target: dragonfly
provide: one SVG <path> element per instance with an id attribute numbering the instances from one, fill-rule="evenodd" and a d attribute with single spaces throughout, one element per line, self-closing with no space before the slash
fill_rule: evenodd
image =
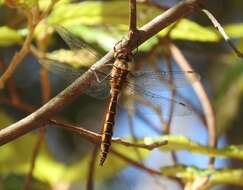
<path id="1" fill-rule="evenodd" d="M 90 88 L 85 93 L 96 98 L 105 98 L 110 97 L 102 129 L 102 135 L 100 149 L 100 159 L 99 166 L 103 165 L 109 152 L 111 144 L 111 140 L 113 135 L 113 130 L 115 123 L 115 118 L 118 100 L 125 96 L 126 97 L 133 97 L 138 96 L 147 101 L 160 107 L 166 105 L 173 104 L 174 108 L 173 113 L 180 115 L 185 115 L 191 113 L 191 109 L 188 105 L 177 99 L 172 97 L 167 97 L 162 93 L 167 90 L 172 78 L 174 86 L 177 88 L 187 85 L 189 85 L 194 82 L 200 80 L 200 76 L 195 71 L 177 71 L 159 70 L 153 71 L 149 70 L 132 72 L 130 68 L 132 62 L 132 55 L 122 49 L 118 51 L 114 51 L 115 62 L 111 64 L 107 64 L 108 71 L 101 71 L 94 69 L 93 70 L 95 76 Z M 100 59 L 96 52 L 91 47 L 75 36 L 67 29 L 61 26 L 55 26 L 54 28 L 60 36 L 72 50 L 76 51 L 82 49 L 89 52 L 90 55 L 97 60 Z M 67 72 L 71 77 L 69 78 L 76 78 L 81 75 L 81 73 L 69 67 L 64 66 L 56 61 L 48 59 L 40 59 L 39 62 L 49 70 L 52 72 L 57 73 Z M 146 110 L 144 113 L 148 113 Z"/>

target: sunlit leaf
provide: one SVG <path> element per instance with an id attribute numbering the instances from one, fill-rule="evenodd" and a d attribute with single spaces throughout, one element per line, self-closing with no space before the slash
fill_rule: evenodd
<path id="1" fill-rule="evenodd" d="M 172 151 L 185 150 L 196 153 L 205 154 L 211 156 L 216 156 L 229 157 L 243 160 L 243 148 L 238 146 L 228 146 L 221 148 L 215 149 L 217 148 L 212 148 L 205 146 L 199 144 L 183 136 L 175 136 L 169 135 L 171 136 L 152 137 L 154 138 L 150 137 L 144 139 L 145 144 L 149 144 L 148 145 L 156 143 L 160 143 L 168 140 L 168 144 L 164 145 L 159 148 L 162 151 Z"/>
<path id="2" fill-rule="evenodd" d="M 208 175 L 208 180 L 207 187 L 209 187 L 220 184 L 227 184 L 238 185 L 243 186 L 243 182 L 242 178 L 243 174 L 243 169 L 221 169 L 215 170 L 217 169 L 207 169 L 205 170 L 194 167 L 179 165 L 175 166 L 173 166 L 165 167 L 161 168 L 161 172 L 163 176 L 179 178 L 185 182 L 192 182 L 199 178 L 207 177 Z"/>
<path id="3" fill-rule="evenodd" d="M 105 51 L 111 50 L 117 42 L 123 38 L 127 33 L 128 29 L 128 22 L 129 18 L 128 5 L 128 1 L 106 1 L 102 2 L 92 1 L 87 1 L 79 3 L 69 3 L 61 0 L 58 5 L 56 5 L 52 13 L 48 18 L 48 25 L 61 25 L 77 36 L 85 40 L 86 42 L 97 45 Z M 192 21 L 185 19 L 181 19 L 175 26 L 170 34 L 171 39 L 209 42 L 215 42 L 220 39 L 219 35 L 212 29 L 203 27 Z M 162 11 L 152 6 L 142 4 L 138 4 L 138 24 L 141 26 L 148 22 L 158 15 L 162 13 Z M 142 51 L 148 51 L 157 41 L 156 36 L 143 44 L 138 48 Z M 43 35 L 46 27 L 42 26 L 47 23 L 43 21 L 38 27 L 36 31 L 36 35 Z M 166 35 L 173 25 L 163 30 L 158 34 L 161 37 Z"/>
<path id="4" fill-rule="evenodd" d="M 94 55 L 89 54 L 89 52 L 82 49 L 78 51 L 74 51 L 62 49 L 59 49 L 59 50 L 51 52 L 52 53 L 47 53 L 46 56 L 48 58 L 62 63 L 66 63 L 70 65 L 75 68 L 86 67 L 86 68 L 91 66 L 96 60 L 93 56 Z"/>
<path id="5" fill-rule="evenodd" d="M 225 25 L 224 28 L 225 32 L 230 36 L 228 37 L 235 38 L 242 38 L 243 36 L 243 23 L 236 23 L 238 24 L 233 24 Z"/>
<path id="6" fill-rule="evenodd" d="M 126 33 L 123 33 L 115 28 L 110 29 L 105 27 L 91 27 L 83 25 L 79 25 L 81 26 L 71 26 L 67 27 L 68 30 L 74 34 L 74 35 L 83 39 L 87 42 L 91 44 L 98 44 L 103 50 L 108 51 L 113 48 L 117 41 L 121 40 L 122 36 Z"/>
<path id="7" fill-rule="evenodd" d="M 181 19 L 176 24 L 166 28 L 159 33 L 159 36 L 165 36 L 171 30 L 170 35 L 169 33 L 170 38 L 180 40 L 198 41 L 205 42 L 216 42 L 220 40 L 220 38 L 218 34 L 212 29 L 209 29 L 204 27 L 200 25 L 195 22 L 191 21 L 187 19 Z M 173 30 L 172 28 L 173 26 Z"/>
<path id="8" fill-rule="evenodd" d="M 124 29 L 128 30 L 128 22 L 129 16 L 128 1 L 111 1 L 113 2 L 106 1 L 104 2 L 90 1 L 79 3 L 72 3 L 60 4 L 60 6 L 56 6 L 54 10 L 50 16 L 48 20 L 50 24 L 58 24 L 66 26 L 69 25 L 88 25 L 92 26 L 96 25 L 105 25 L 118 26 Z M 142 4 L 138 4 L 138 19 L 139 25 L 143 25 L 150 20 L 155 16 L 160 14 L 161 12 L 160 10 L 152 6 Z"/>
<path id="9" fill-rule="evenodd" d="M 12 29 L 6 26 L 2 26 L 1 28 L 0 26 L 0 46 L 6 46 L 16 44 L 21 44 L 23 40 L 23 38 L 19 31 Z"/>

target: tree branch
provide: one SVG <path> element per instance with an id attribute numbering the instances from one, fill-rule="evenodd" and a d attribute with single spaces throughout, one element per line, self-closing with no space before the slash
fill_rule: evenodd
<path id="1" fill-rule="evenodd" d="M 58 120 L 50 120 L 49 123 L 53 124 L 57 127 L 63 128 L 68 130 L 94 143 L 98 144 L 102 141 L 101 140 L 102 135 L 96 133 L 83 128 L 79 127 L 69 124 L 57 121 Z M 120 144 L 128 147 L 132 147 L 141 148 L 149 150 L 152 150 L 159 147 L 167 144 L 168 142 L 166 141 L 153 143 L 151 144 L 135 143 L 130 142 L 123 140 L 119 138 L 112 138 L 112 143 Z"/>
<path id="2" fill-rule="evenodd" d="M 86 72 L 80 77 L 76 80 L 68 87 L 36 111 L 28 116 L 17 122 L 5 128 L 0 131 L 0 146 L 15 139 L 31 131 L 32 130 L 40 127 L 47 123 L 49 118 L 53 117 L 58 111 L 62 109 L 73 101 L 78 97 L 90 86 L 90 82 L 93 76 L 93 69 L 99 69 L 103 67 L 108 60 L 112 60 L 113 56 L 113 50 L 111 50 L 90 69 Z M 141 44 L 150 38 L 169 25 L 181 18 L 189 15 L 199 7 L 199 4 L 203 3 L 206 0 L 185 0 L 180 2 L 176 5 L 155 18 L 140 29 L 136 38 L 134 38 L 133 43 L 129 43 L 129 48 L 134 49 Z"/>

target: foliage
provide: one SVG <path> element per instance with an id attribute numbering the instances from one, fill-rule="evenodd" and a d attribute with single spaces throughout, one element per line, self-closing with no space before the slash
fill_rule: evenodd
<path id="1" fill-rule="evenodd" d="M 1 28 L 0 26 L 0 46 L 7 46 L 17 44 L 21 44 L 23 41 L 23 37 L 20 32 L 17 31 L 6 26 L 2 26 Z"/>
<path id="2" fill-rule="evenodd" d="M 127 34 L 129 17 L 128 1 L 96 1 L 74 2 L 66 0 L 60 0 L 55 5 L 51 13 L 40 22 L 35 30 L 34 37 L 34 45 L 40 46 L 39 49 L 44 50 L 53 50 L 45 54 L 46 57 L 55 61 L 66 63 L 75 68 L 86 68 L 96 61 L 94 57 L 85 54 L 83 50 L 76 51 L 67 49 L 59 48 L 54 50 L 57 46 L 57 37 L 54 29 L 56 25 L 61 25 L 68 29 L 74 36 L 83 40 L 88 43 L 94 48 L 96 52 L 104 53 L 113 48 L 116 42 L 123 38 Z M 41 147 L 39 156 L 37 158 L 34 176 L 35 181 L 32 185 L 32 189 L 44 189 L 51 185 L 61 181 L 72 182 L 79 181 L 86 182 L 89 169 L 89 164 L 92 154 L 87 154 L 80 156 L 80 160 L 68 165 L 56 160 L 50 151 L 46 141 Z M 0 150 L 0 168 L 1 182 L 5 189 L 18 189 L 23 181 L 23 176 L 27 174 L 30 168 L 31 157 L 37 140 L 38 132 L 32 132 L 19 139 L 5 145 Z M 243 72 L 242 61 L 237 60 L 232 58 L 232 55 L 227 55 L 225 61 L 227 65 L 231 61 L 231 68 L 226 70 L 218 89 L 214 104 L 218 109 L 217 114 L 219 118 L 223 118 L 219 122 L 219 131 L 222 133 L 226 130 L 234 118 L 238 111 L 238 105 L 242 96 L 243 88 Z M 214 28 L 203 26 L 194 21 L 187 19 L 181 19 L 176 23 L 166 28 L 160 32 L 150 40 L 144 43 L 139 49 L 141 51 L 150 52 L 154 45 L 158 43 L 158 39 L 167 36 L 171 39 L 181 42 L 213 43 L 221 41 L 223 39 Z M 209 156 L 233 158 L 243 160 L 243 150 L 241 146 L 232 145 L 221 148 L 213 148 L 199 144 L 183 136 L 163 135 L 165 136 L 151 137 L 148 136 L 143 139 L 139 139 L 139 142 L 148 146 L 153 145 L 157 145 L 165 141 L 169 141 L 165 146 L 156 147 L 161 151 L 177 151 L 184 150 Z M 220 184 L 231 184 L 242 185 L 242 177 L 243 173 L 242 169 L 201 169 L 194 167 L 177 165 L 161 168 L 161 172 L 162 176 L 175 177 L 186 183 L 194 181 L 198 178 L 209 176 L 208 187 Z M 0 45 L 3 49 L 13 45 L 22 46 L 28 33 L 26 23 L 16 27 L 10 27 L 9 23 L 0 27 Z M 6 0 L 6 2 L 0 1 L 1 9 L 17 8 L 21 10 L 26 14 L 31 13 L 39 8 L 42 12 L 48 9 L 51 2 L 50 0 L 27 0 L 29 1 L 20 0 L 16 1 Z M 96 164 L 95 172 L 95 179 L 102 180 L 106 179 L 127 167 L 128 164 L 114 155 L 110 154 L 105 165 L 101 170 Z M 146 4 L 138 4 L 138 25 L 142 26 L 162 12 L 159 8 Z M 142 149 L 136 151 L 132 148 L 121 145 L 113 144 L 112 148 L 121 153 L 125 153 L 130 160 L 137 161 L 143 161 L 149 157 L 150 151 Z M 236 23 L 234 24 L 228 24 L 224 26 L 226 32 L 232 38 L 243 38 L 243 23 Z M 12 118 L 1 109 L 0 116 L 0 125 L 2 128 L 16 121 Z M 41 43 L 43 39 L 46 47 L 40 49 Z M 220 109 L 223 104 L 228 109 Z M 89 61 L 80 62 L 81 59 Z M 238 45 L 242 47 L 242 41 Z"/>
<path id="3" fill-rule="evenodd" d="M 156 137 L 154 138 L 148 137 L 144 139 L 145 144 L 149 145 L 152 144 L 158 144 L 161 142 L 168 141 L 168 144 L 165 145 L 160 147 L 161 152 L 162 151 L 174 151 L 185 150 L 196 153 L 205 154 L 209 156 L 217 156 L 229 157 L 243 160 L 243 151 L 242 147 L 238 146 L 229 146 L 221 148 L 215 149 L 217 148 L 212 148 L 201 145 L 183 136 L 173 136 L 171 135 L 169 136 Z"/>
<path id="4" fill-rule="evenodd" d="M 163 175 L 170 177 L 177 177 L 181 179 L 186 182 L 192 182 L 198 179 L 206 177 L 210 177 L 209 178 L 206 185 L 208 189 L 211 186 L 222 184 L 228 184 L 243 185 L 242 183 L 242 179 L 243 171 L 242 169 L 214 169 L 205 169 L 205 170 L 194 167 L 179 165 L 175 166 L 170 166 L 161 168 L 161 171 Z"/>

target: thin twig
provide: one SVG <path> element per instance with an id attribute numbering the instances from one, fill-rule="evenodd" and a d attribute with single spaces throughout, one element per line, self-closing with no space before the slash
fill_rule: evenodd
<path id="1" fill-rule="evenodd" d="M 217 135 L 215 123 L 215 115 L 211 104 L 208 96 L 201 82 L 199 81 L 197 82 L 192 84 L 192 86 L 194 89 L 202 105 L 205 117 L 208 130 L 209 142 L 209 146 L 214 148 L 215 147 L 217 146 Z M 190 65 L 180 50 L 174 44 L 170 42 L 169 45 L 170 50 L 172 55 L 176 61 L 183 71 L 185 71 L 189 70 L 193 71 L 192 67 Z M 214 160 L 215 159 L 211 158 L 209 164 L 213 166 Z"/>
<path id="2" fill-rule="evenodd" d="M 30 47 L 30 46 L 32 39 L 34 31 L 35 25 L 33 22 L 32 14 L 28 14 L 28 27 L 29 31 L 27 37 L 26 37 L 23 45 L 20 51 L 15 54 L 10 63 L 8 67 L 5 72 L 4 72 L 0 78 L 0 89 L 2 89 L 3 88 L 6 81 L 10 78 L 17 67 L 21 62 L 25 56 L 29 53 Z"/>
<path id="3" fill-rule="evenodd" d="M 128 123 L 130 132 L 132 136 L 132 140 L 134 144 L 135 142 L 135 145 L 138 141 L 137 137 L 136 139 L 135 131 L 133 123 L 133 117 L 134 113 L 132 111 L 128 111 Z M 140 153 L 136 147 L 134 147 L 134 150 L 138 159 L 141 160 L 142 157 Z"/>
<path id="4" fill-rule="evenodd" d="M 212 13 L 205 9 L 201 9 L 201 10 L 209 19 L 213 24 L 214 26 L 219 32 L 222 36 L 226 42 L 232 49 L 236 54 L 238 57 L 243 58 L 243 53 L 238 50 L 230 39 L 228 35 L 226 33 L 223 28 L 217 20 Z"/>
<path id="5" fill-rule="evenodd" d="M 7 69 L 0 78 L 0 89 L 4 88 L 4 85 L 6 82 L 12 75 L 16 69 L 18 65 L 22 62 L 26 55 L 29 53 L 32 40 L 34 33 L 34 31 L 36 27 L 42 19 L 44 19 L 51 11 L 57 1 L 56 0 L 52 0 L 46 11 L 41 15 L 40 14 L 39 7 L 34 7 L 33 6 L 32 11 L 24 11 L 28 21 L 28 33 L 26 37 L 22 47 L 19 52 L 16 53 L 12 59 Z"/>
<path id="6" fill-rule="evenodd" d="M 39 129 L 39 133 L 37 142 L 35 145 L 32 156 L 30 170 L 29 169 L 28 174 L 26 177 L 25 182 L 23 186 L 22 190 L 28 190 L 32 180 L 32 175 L 33 175 L 36 163 L 39 153 L 40 148 L 43 143 L 46 132 L 46 127 L 43 127 Z M 48 76 L 48 72 L 46 68 L 41 65 L 40 70 L 40 74 L 39 72 L 40 78 L 41 87 L 42 97 L 42 103 L 45 104 L 51 97 L 51 89 Z M 40 52 L 45 52 L 47 44 L 42 42 L 43 39 L 45 42 L 45 38 L 40 38 L 38 39 L 37 40 L 37 45 Z M 51 3 L 49 7 L 53 7 L 52 3 Z"/>
<path id="7" fill-rule="evenodd" d="M 98 70 L 105 66 L 108 60 L 113 60 L 113 50 L 111 50 L 90 69 L 81 76 L 76 80 L 69 86 L 55 97 L 36 111 L 30 115 L 23 119 L 5 128 L 0 130 L 0 146 L 27 133 L 34 129 L 39 127 L 48 122 L 49 117 L 50 118 L 65 106 L 72 102 L 78 97 L 90 86 L 94 71 L 93 73 L 94 68 Z M 204 0 L 185 0 L 180 2 L 176 5 L 155 18 L 141 28 L 140 27 L 138 38 L 134 40 L 134 43 L 130 43 L 130 49 L 135 49 L 136 47 L 144 42 L 172 23 L 185 16 L 189 15 L 198 8 L 198 4 L 204 2 Z"/>
<path id="8" fill-rule="evenodd" d="M 41 146 L 44 139 L 45 135 L 46 128 L 45 127 L 40 129 L 39 138 L 38 137 L 37 142 L 35 146 L 33 151 L 33 155 L 31 157 L 30 168 L 28 174 L 25 179 L 22 189 L 23 190 L 28 190 L 30 186 L 32 180 L 33 172 L 35 168 L 36 162 L 37 157 L 38 157 Z"/>
<path id="9" fill-rule="evenodd" d="M 86 190 L 93 190 L 94 188 L 94 181 L 95 165 L 97 157 L 97 153 L 99 149 L 99 147 L 96 143 L 96 145 L 94 145 L 94 148 L 91 155 L 91 160 L 90 160 L 88 173 L 87 184 Z"/>
<path id="10" fill-rule="evenodd" d="M 133 166 L 134 166 L 149 173 L 150 174 L 154 175 L 158 175 L 161 176 L 161 172 L 147 167 L 142 164 L 141 164 L 138 162 L 131 159 L 115 150 L 116 149 L 111 148 L 111 151 L 110 152 L 114 155 L 120 158 L 126 162 L 132 165 Z"/>

